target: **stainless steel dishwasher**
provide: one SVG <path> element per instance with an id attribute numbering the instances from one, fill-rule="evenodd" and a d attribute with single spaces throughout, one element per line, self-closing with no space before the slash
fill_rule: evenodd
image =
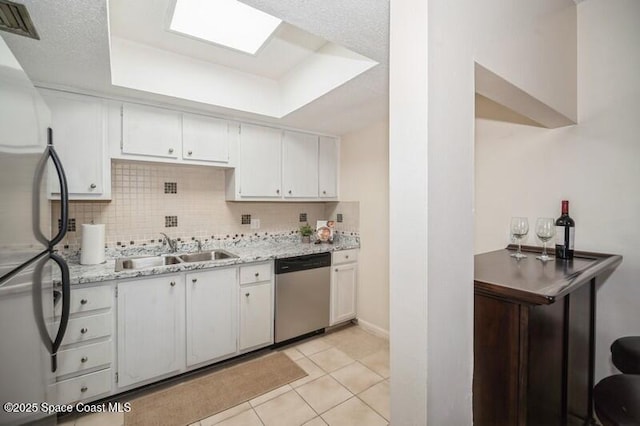
<path id="1" fill-rule="evenodd" d="M 331 253 L 321 253 L 280 259 L 276 259 L 275 264 L 275 342 L 277 343 L 320 330 L 329 326 L 330 314 L 330 275 Z"/>

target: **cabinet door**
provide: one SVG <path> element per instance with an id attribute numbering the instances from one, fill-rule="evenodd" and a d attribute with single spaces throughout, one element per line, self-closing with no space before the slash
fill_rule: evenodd
<path id="1" fill-rule="evenodd" d="M 357 263 L 334 266 L 331 278 L 331 325 L 355 318 L 356 316 L 356 298 L 357 276 Z"/>
<path id="2" fill-rule="evenodd" d="M 273 315 L 272 286 L 272 282 L 265 282 L 260 284 L 244 286 L 240 287 L 240 331 L 239 335 L 240 341 L 240 351 L 250 348 L 267 345 L 273 343 Z"/>
<path id="3" fill-rule="evenodd" d="M 105 111 L 102 101 L 97 98 L 41 89 L 44 100 L 51 109 L 54 146 L 62 161 L 68 182 L 70 198 L 86 195 L 99 197 L 110 183 L 105 181 L 104 168 L 110 166 L 109 162 L 105 160 L 105 145 L 106 141 L 105 124 Z M 59 196 L 59 184 L 57 178 L 51 178 L 51 193 Z"/>
<path id="4" fill-rule="evenodd" d="M 232 268 L 186 274 L 186 305 L 187 309 L 186 324 L 187 365 L 190 366 L 234 354 L 237 350 L 237 268 Z"/>
<path id="5" fill-rule="evenodd" d="M 178 158 L 182 142 L 182 136 L 181 113 L 157 108 L 128 104 L 124 104 L 122 114 L 122 153 L 127 154 L 132 154 L 153 156 L 169 158 Z"/>
<path id="6" fill-rule="evenodd" d="M 272 128 L 242 124 L 240 140 L 240 186 L 239 191 L 241 197 L 262 197 L 281 198 L 281 130 Z"/>
<path id="7" fill-rule="evenodd" d="M 185 303 L 184 296 L 185 288 L 183 276 L 165 276 L 154 278 L 118 283 L 118 316 L 117 320 L 118 330 L 118 359 L 119 387 L 124 387 L 180 370 L 184 368 L 184 325 Z"/>
<path id="8" fill-rule="evenodd" d="M 237 124 L 224 120 L 189 114 L 183 114 L 183 141 L 182 158 L 189 160 L 194 160 L 224 163 L 229 163 L 229 154 L 230 132 L 234 130 L 238 131 Z"/>
<path id="9" fill-rule="evenodd" d="M 338 161 L 338 141 L 334 138 L 321 136 L 319 139 L 319 164 L 318 168 L 319 182 L 319 197 L 324 198 L 334 198 L 338 196 L 337 185 Z"/>
<path id="10" fill-rule="evenodd" d="M 318 136 L 304 133 L 285 131 L 283 135 L 283 184 L 284 196 L 289 198 L 306 197 L 318 198 Z"/>

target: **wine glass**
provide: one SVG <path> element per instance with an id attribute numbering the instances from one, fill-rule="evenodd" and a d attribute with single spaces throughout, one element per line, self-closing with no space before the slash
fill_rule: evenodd
<path id="1" fill-rule="evenodd" d="M 510 228 L 512 236 L 518 241 L 518 251 L 510 256 L 514 257 L 518 260 L 528 257 L 521 252 L 521 241 L 527 234 L 529 229 L 528 220 L 526 217 L 513 217 L 511 220 L 511 226 Z"/>
<path id="2" fill-rule="evenodd" d="M 536 222 L 536 227 L 535 229 L 537 237 L 542 241 L 543 245 L 543 250 L 541 255 L 536 257 L 536 258 L 545 262 L 552 258 L 547 254 L 546 247 L 547 241 L 551 240 L 554 237 L 556 229 L 555 224 L 555 219 L 546 217 L 539 217 Z"/>

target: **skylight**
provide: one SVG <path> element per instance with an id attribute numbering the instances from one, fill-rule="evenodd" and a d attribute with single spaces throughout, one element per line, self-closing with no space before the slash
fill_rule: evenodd
<path id="1" fill-rule="evenodd" d="M 175 6 L 170 26 L 170 30 L 252 54 L 256 53 L 271 35 L 282 21 L 279 19 L 251 7 L 236 0 L 176 0 Z"/>

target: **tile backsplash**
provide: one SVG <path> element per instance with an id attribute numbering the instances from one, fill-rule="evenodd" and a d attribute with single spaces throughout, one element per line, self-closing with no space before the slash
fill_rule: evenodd
<path id="1" fill-rule="evenodd" d="M 344 232 L 357 232 L 359 219 L 358 202 L 309 203 L 253 202 L 226 202 L 225 197 L 225 179 L 223 170 L 208 167 L 137 162 L 112 160 L 112 201 L 71 201 L 69 208 L 69 216 L 77 225 L 74 231 L 69 232 L 61 244 L 70 249 L 80 248 L 82 223 L 104 223 L 106 227 L 106 246 L 113 247 L 124 245 L 140 245 L 155 242 L 161 239 L 160 232 L 164 232 L 172 238 L 179 238 L 183 240 L 221 238 L 264 233 L 285 233 L 294 232 L 299 228 L 301 214 L 306 213 L 309 224 L 314 226 L 317 220 L 335 219 L 337 213 L 343 214 L 344 221 L 337 224 L 337 229 Z M 52 229 L 57 229 L 60 209 L 60 202 L 52 201 Z M 242 224 L 242 218 L 248 217 L 260 220 L 260 229 L 251 229 L 250 224 Z"/>

